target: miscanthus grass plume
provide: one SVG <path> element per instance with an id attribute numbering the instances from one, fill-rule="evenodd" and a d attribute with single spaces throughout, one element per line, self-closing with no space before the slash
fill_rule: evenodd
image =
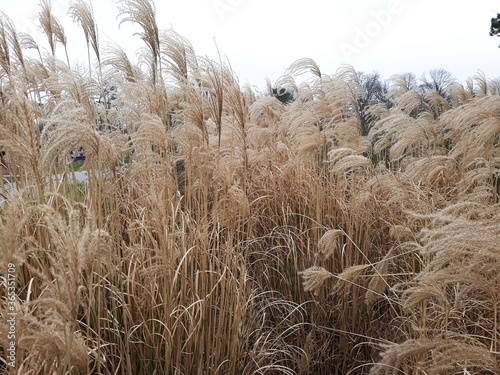
<path id="1" fill-rule="evenodd" d="M 70 64 L 66 52 L 62 62 L 57 51 L 70 43 L 48 0 L 40 2 L 38 19 L 45 38 L 39 41 L 17 30 L 7 14 L 0 13 L 0 169 L 2 173 L 0 204 L 0 332 L 7 332 L 6 264 L 16 264 L 16 364 L 9 368 L 4 358 L 10 343 L 0 334 L 0 370 L 11 374 L 413 374 L 500 374 L 499 340 L 498 247 L 500 240 L 500 100 L 496 83 L 477 73 L 463 85 L 450 80 L 444 88 L 418 88 L 407 74 L 392 76 L 376 101 L 366 87 L 366 76 L 347 66 L 329 75 L 308 57 L 292 63 L 284 76 L 261 92 L 240 83 L 229 62 L 221 55 L 214 59 L 198 56 L 190 42 L 173 30 L 160 29 L 152 0 L 118 1 L 118 23 L 135 22 L 145 46 L 133 59 L 118 45 L 101 43 L 91 4 L 80 0 L 71 2 L 67 16 L 82 28 L 88 51 L 88 68 Z M 71 156 L 84 154 L 85 182 L 79 182 Z M 297 80 L 304 72 L 312 78 L 304 84 Z"/>

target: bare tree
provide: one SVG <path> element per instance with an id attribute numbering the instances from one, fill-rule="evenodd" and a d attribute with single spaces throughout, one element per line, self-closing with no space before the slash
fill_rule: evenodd
<path id="1" fill-rule="evenodd" d="M 408 91 L 419 91 L 419 85 L 418 80 L 415 74 L 410 72 L 406 72 L 408 73 L 403 73 L 402 76 L 404 79 L 406 83 Z"/>
<path id="2" fill-rule="evenodd" d="M 367 135 L 371 126 L 372 120 L 367 110 L 369 106 L 383 102 L 389 105 L 386 97 L 387 91 L 387 85 L 381 81 L 379 73 L 375 72 L 369 73 L 358 72 L 358 80 L 361 87 L 364 92 L 364 96 L 358 98 L 358 105 L 361 123 L 362 135 Z"/>
<path id="3" fill-rule="evenodd" d="M 420 88 L 424 92 L 428 90 L 432 90 L 436 91 L 439 95 L 448 100 L 450 98 L 449 95 L 448 90 L 450 86 L 457 82 L 451 73 L 442 68 L 440 69 L 433 69 L 429 71 L 428 75 L 425 73 L 422 75 Z"/>

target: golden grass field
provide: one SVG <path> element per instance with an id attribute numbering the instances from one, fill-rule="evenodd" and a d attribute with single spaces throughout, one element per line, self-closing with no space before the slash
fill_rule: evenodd
<path id="1" fill-rule="evenodd" d="M 500 95 L 496 82 L 478 74 L 463 84 L 448 85 L 445 98 L 434 90 L 414 91 L 403 76 L 391 77 L 385 100 L 368 108 L 372 124 L 368 135 L 362 135 L 358 101 L 364 95 L 357 72 L 346 66 L 327 76 L 309 58 L 295 62 L 278 85 L 294 91 L 296 99 L 286 106 L 269 93 L 261 93 L 240 84 L 227 61 L 198 57 L 189 42 L 172 30 L 159 30 L 154 20 L 154 5 L 146 0 L 120 0 L 120 21 L 138 23 L 145 46 L 138 66 L 117 46 L 100 47 L 91 8 L 82 0 L 72 2 L 69 16 L 82 27 L 87 42 L 90 68 L 75 68 L 55 57 L 56 48 L 65 50 L 68 41 L 47 0 L 41 4 L 39 21 L 52 49 L 44 55 L 31 36 L 18 32 L 6 14 L 0 16 L 0 147 L 3 172 L 10 175 L 1 182 L 0 231 L 0 370 L 7 374 L 201 375 L 206 374 L 374 374 L 500 374 Z M 9 366 L 7 268 L 15 265 L 16 350 L 15 366 Z M 84 149 L 88 182 L 75 183 L 69 152 Z M 294 75 L 306 71 L 313 77 L 308 83 L 297 84 Z M 49 184 L 50 176 L 67 171 L 68 178 Z M 14 182 L 20 193 L 6 192 L 6 185 Z"/>

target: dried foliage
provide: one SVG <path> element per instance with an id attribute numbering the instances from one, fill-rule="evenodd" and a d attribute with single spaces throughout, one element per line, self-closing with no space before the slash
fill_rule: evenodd
<path id="1" fill-rule="evenodd" d="M 500 373 L 499 283 L 500 203 L 500 103 L 498 85 L 479 73 L 463 85 L 433 76 L 426 87 L 418 87 L 411 75 L 392 76 L 383 102 L 361 108 L 368 99 L 360 73 L 347 66 L 328 76 L 310 59 L 298 59 L 263 96 L 241 85 L 227 61 L 197 56 L 188 40 L 172 30 L 158 29 L 154 4 L 149 0 L 118 0 L 120 23 L 131 22 L 140 25 L 140 35 L 146 46 L 136 63 L 117 45 L 100 46 L 91 4 L 81 0 L 71 2 L 69 16 L 82 27 L 89 51 L 89 71 L 71 67 L 57 58 L 56 44 L 68 43 L 60 22 L 52 14 L 49 1 L 42 1 L 39 21 L 52 53 L 42 58 L 38 44 L 28 35 L 18 32 L 7 15 L 0 13 L 0 169 L 4 175 L 0 187 L 0 332 L 7 332 L 5 274 L 8 262 L 16 265 L 17 361 L 13 374 L 489 374 Z M 81 180 L 69 153 L 85 152 L 85 182 Z M 272 96 L 278 87 L 294 95 L 295 101 L 285 103 Z M 0 340 L 1 360 L 9 344 L 2 333 Z M 97 60 L 97 75 L 93 74 L 91 47 Z M 310 75 L 307 84 L 296 81 L 303 72 Z M 368 130 L 363 121 L 374 119 Z"/>

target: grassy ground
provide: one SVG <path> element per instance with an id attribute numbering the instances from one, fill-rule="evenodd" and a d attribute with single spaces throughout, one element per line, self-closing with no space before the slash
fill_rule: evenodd
<path id="1" fill-rule="evenodd" d="M 84 162 L 82 161 L 76 161 L 71 164 L 71 171 L 77 172 L 78 171 L 82 170 L 82 169 L 84 166 Z"/>

